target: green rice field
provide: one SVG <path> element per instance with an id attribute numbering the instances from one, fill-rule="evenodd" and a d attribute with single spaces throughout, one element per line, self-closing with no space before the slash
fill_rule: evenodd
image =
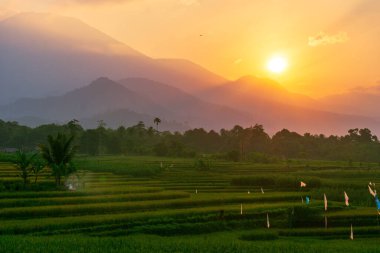
<path id="1" fill-rule="evenodd" d="M 78 171 L 66 180 L 66 184 L 73 183 L 75 190 L 33 189 L 26 191 L 4 189 L 0 190 L 0 252 L 234 252 L 380 252 L 380 225 L 375 203 L 368 191 L 368 182 L 380 183 L 380 168 L 378 164 L 350 164 L 346 162 L 304 161 L 300 160 L 275 164 L 235 163 L 212 159 L 209 169 L 196 168 L 194 159 L 163 158 L 157 157 L 106 156 L 92 157 L 80 156 L 75 161 Z M 0 164 L 0 185 L 20 181 L 12 164 L 4 162 Z M 55 183 L 48 170 L 38 178 L 38 182 L 48 185 Z M 350 206 L 345 206 L 343 191 L 346 191 L 350 199 Z M 324 210 L 323 193 L 328 197 L 328 211 Z M 354 240 L 350 240 L 351 223 L 353 227 Z M 308 187 L 300 188 L 299 181 L 305 182 Z M 306 205 L 306 196 L 310 197 L 310 203 Z"/>

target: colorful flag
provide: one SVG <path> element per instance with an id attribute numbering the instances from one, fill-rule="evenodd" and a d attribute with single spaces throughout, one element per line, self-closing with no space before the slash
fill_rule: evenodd
<path id="1" fill-rule="evenodd" d="M 368 185 L 369 192 L 374 198 L 376 195 L 376 193 L 372 190 L 370 186 Z"/>
<path id="2" fill-rule="evenodd" d="M 268 230 L 270 227 L 269 216 L 267 212 L 267 226 Z"/>
<path id="3" fill-rule="evenodd" d="M 350 239 L 353 240 L 354 240 L 353 229 L 352 225 L 351 223 L 351 228 Z"/>
<path id="4" fill-rule="evenodd" d="M 305 183 L 301 181 L 300 183 L 300 187 L 306 187 L 306 183 Z"/>
<path id="5" fill-rule="evenodd" d="M 310 202 L 310 197 L 307 196 L 305 197 L 306 201 L 307 206 Z"/>
<path id="6" fill-rule="evenodd" d="M 324 208 L 326 212 L 327 210 L 327 208 L 328 206 L 326 194 L 324 194 Z"/>
<path id="7" fill-rule="evenodd" d="M 375 196 L 375 200 L 378 212 L 379 210 L 380 212 L 380 201 L 378 197 L 379 196 Z"/>
<path id="8" fill-rule="evenodd" d="M 264 191 L 262 187 L 261 188 L 261 193 L 264 194 Z"/>
<path id="9" fill-rule="evenodd" d="M 349 206 L 349 198 L 346 192 L 344 190 L 345 204 L 347 206 Z"/>

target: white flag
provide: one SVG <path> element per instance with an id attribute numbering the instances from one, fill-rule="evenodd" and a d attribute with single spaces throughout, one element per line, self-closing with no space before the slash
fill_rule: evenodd
<path id="1" fill-rule="evenodd" d="M 242 215 L 243 213 L 243 205 L 241 204 L 240 214 Z"/>
<path id="2" fill-rule="evenodd" d="M 346 206 L 349 206 L 349 198 L 346 192 L 344 191 L 345 202 Z"/>
<path id="3" fill-rule="evenodd" d="M 376 193 L 372 190 L 370 186 L 368 185 L 369 192 L 374 198 L 376 195 Z"/>
<path id="4" fill-rule="evenodd" d="M 269 216 L 267 212 L 267 226 L 268 230 L 270 227 Z"/>
<path id="5" fill-rule="evenodd" d="M 350 239 L 353 240 L 354 240 L 353 229 L 352 225 L 351 223 L 351 228 Z"/>
<path id="6" fill-rule="evenodd" d="M 300 187 L 306 187 L 306 183 L 305 183 L 301 181 L 300 183 Z"/>
<path id="7" fill-rule="evenodd" d="M 262 187 L 261 188 L 261 193 L 264 194 L 264 191 Z"/>
<path id="8" fill-rule="evenodd" d="M 326 212 L 327 210 L 327 208 L 328 206 L 326 194 L 324 194 L 324 208 Z"/>

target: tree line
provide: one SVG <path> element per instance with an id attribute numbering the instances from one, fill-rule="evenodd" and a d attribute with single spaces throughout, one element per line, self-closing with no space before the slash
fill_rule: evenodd
<path id="1" fill-rule="evenodd" d="M 301 134 L 284 129 L 271 136 L 265 132 L 264 127 L 258 124 L 245 128 L 238 125 L 230 129 L 223 129 L 219 131 L 197 128 L 182 132 L 159 131 L 160 118 L 156 118 L 151 121 L 156 124 L 156 128 L 146 127 L 143 122 L 139 122 L 135 125 L 128 127 L 121 126 L 116 129 L 108 128 L 103 121 L 99 121 L 98 127 L 94 129 L 84 129 L 77 120 L 72 120 L 65 124 L 47 124 L 32 128 L 20 125 L 16 122 L 5 122 L 0 120 L 0 148 L 22 148 L 26 150 L 33 150 L 41 144 L 47 143 L 46 136 L 50 135 L 54 136 L 59 133 L 69 136 L 75 136 L 75 144 L 78 148 L 78 153 L 93 155 L 117 154 L 134 155 L 151 155 L 177 157 L 193 157 L 203 154 L 211 154 L 218 158 L 234 161 L 272 162 L 279 160 L 297 158 L 300 159 L 314 159 L 371 162 L 380 162 L 380 144 L 378 138 L 368 129 L 349 129 L 346 135 L 339 136 L 335 135 L 328 136 L 321 134 Z"/>

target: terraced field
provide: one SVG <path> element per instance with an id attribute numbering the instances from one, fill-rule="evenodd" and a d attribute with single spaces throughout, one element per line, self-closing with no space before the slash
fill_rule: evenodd
<path id="1" fill-rule="evenodd" d="M 165 159 L 153 157 L 81 157 L 76 161 L 79 171 L 66 182 L 75 178 L 77 186 L 75 191 L 64 190 L 0 191 L 0 248 L 8 252 L 56 252 L 60 244 L 66 246 L 59 252 L 126 252 L 180 252 L 321 252 L 317 249 L 325 249 L 329 252 L 339 252 L 343 247 L 348 252 L 380 252 L 380 248 L 373 243 L 380 238 L 379 217 L 373 199 L 368 193 L 367 182 L 379 182 L 380 171 L 376 163 L 361 168 L 358 163 L 351 167 L 340 162 L 300 161 L 290 164 L 248 164 L 213 161 L 210 170 L 195 169 L 193 160 L 179 159 Z M 11 164 L 0 163 L 0 182 L 18 181 L 17 173 Z M 48 170 L 39 177 L 38 182 L 53 183 Z M 323 208 L 323 196 L 325 192 L 329 200 L 327 213 Z M 344 203 L 343 190 L 350 196 L 350 206 L 346 207 Z M 354 228 L 355 241 L 349 241 L 351 223 Z M 296 187 L 301 179 L 309 185 L 305 188 Z M 312 199 L 308 206 L 305 202 L 305 195 Z"/>

